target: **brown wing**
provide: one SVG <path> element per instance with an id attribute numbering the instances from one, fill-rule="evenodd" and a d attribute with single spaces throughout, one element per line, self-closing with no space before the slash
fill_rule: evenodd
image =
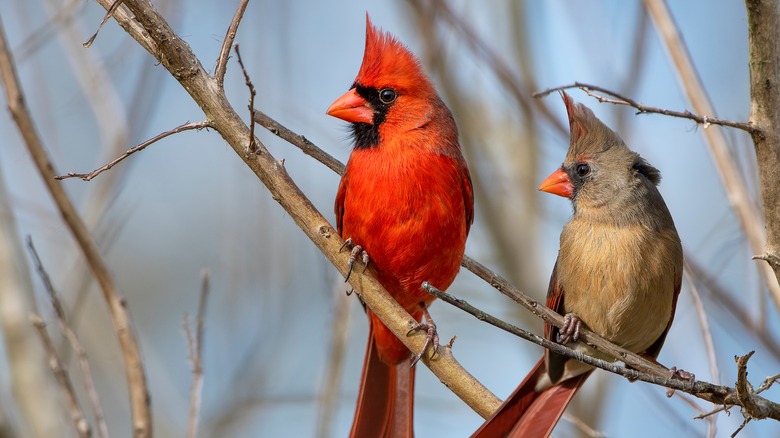
<path id="1" fill-rule="evenodd" d="M 667 325 L 664 331 L 659 337 L 644 353 L 654 359 L 658 356 L 673 322 L 682 281 L 682 271 L 680 270 L 676 273 L 675 284 L 675 288 L 672 303 L 672 307 L 670 317 Z"/>
<path id="2" fill-rule="evenodd" d="M 564 314 L 564 292 L 557 280 L 558 270 L 557 271 L 557 260 L 549 282 L 547 297 L 546 306 L 552 310 L 562 315 Z M 563 374 L 566 357 L 549 351 L 545 349 L 545 361 L 547 368 L 548 375 L 553 383 L 557 382 Z M 555 343 L 559 332 L 558 328 L 549 324 L 545 323 L 544 328 L 544 336 Z"/>

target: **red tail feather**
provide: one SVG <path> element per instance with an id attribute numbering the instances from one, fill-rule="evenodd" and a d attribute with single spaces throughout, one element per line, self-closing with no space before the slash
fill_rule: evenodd
<path id="1" fill-rule="evenodd" d="M 545 372 L 544 357 L 542 357 L 523 381 L 492 417 L 485 422 L 472 436 L 472 438 L 492 438 L 501 437 L 532 438 L 549 436 L 568 405 L 592 371 L 571 378 L 540 392 L 535 391 L 535 387 L 540 378 Z"/>
<path id="2" fill-rule="evenodd" d="M 369 337 L 356 409 L 350 437 L 359 438 L 367 437 L 374 438 L 378 437 L 389 438 L 413 437 L 413 406 L 415 369 L 409 367 L 409 361 L 404 361 L 396 365 L 388 365 L 380 359 L 374 338 L 373 322 L 370 323 Z"/>

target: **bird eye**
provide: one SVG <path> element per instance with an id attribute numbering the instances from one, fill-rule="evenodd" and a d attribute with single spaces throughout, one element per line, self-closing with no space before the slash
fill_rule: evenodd
<path id="1" fill-rule="evenodd" d="M 576 172 L 578 176 L 583 177 L 587 176 L 591 171 L 591 169 L 589 165 L 585 163 L 580 163 L 576 165 Z"/>
<path id="2" fill-rule="evenodd" d="M 397 97 L 397 93 L 391 88 L 385 88 L 379 91 L 379 97 L 381 102 L 385 104 L 389 104 L 393 102 Z"/>

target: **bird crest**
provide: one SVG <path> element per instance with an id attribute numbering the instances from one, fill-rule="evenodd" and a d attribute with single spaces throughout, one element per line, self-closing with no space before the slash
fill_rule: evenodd
<path id="1" fill-rule="evenodd" d="M 372 87 L 380 89 L 390 85 L 398 91 L 417 95 L 435 93 L 435 89 L 423 71 L 416 57 L 399 41 L 392 35 L 373 25 L 367 13 L 366 16 L 366 40 L 363 61 L 354 83 L 367 87 Z"/>
<path id="2" fill-rule="evenodd" d="M 574 162 L 586 157 L 590 157 L 614 147 L 621 147 L 627 149 L 622 139 L 613 131 L 597 118 L 591 110 L 581 103 L 576 103 L 566 92 L 560 91 L 566 108 L 570 127 L 570 145 L 565 162 Z"/>

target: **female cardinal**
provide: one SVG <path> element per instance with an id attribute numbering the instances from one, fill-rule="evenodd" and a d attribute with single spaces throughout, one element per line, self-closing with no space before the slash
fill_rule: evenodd
<path id="1" fill-rule="evenodd" d="M 473 197 L 470 176 L 458 142 L 458 132 L 452 116 L 412 53 L 392 36 L 374 27 L 367 15 L 365 52 L 361 67 L 351 88 L 328 108 L 327 113 L 351 123 L 354 147 L 339 186 L 335 204 L 336 222 L 339 233 L 355 245 L 351 262 L 359 252 L 364 251 L 379 281 L 398 303 L 419 321 L 433 298 L 420 288 L 424 281 L 445 289 L 452 283 L 459 269 L 473 216 Z M 369 319 L 369 336 L 355 416 L 350 436 L 389 437 L 413 435 L 413 407 L 414 369 L 409 367 L 410 352 L 370 309 L 366 309 Z"/>
<path id="2" fill-rule="evenodd" d="M 545 337 L 563 343 L 577 340 L 580 324 L 627 349 L 655 359 L 659 353 L 672 322 L 681 285 L 683 257 L 681 243 L 670 214 L 656 186 L 660 180 L 660 173 L 636 153 L 628 149 L 618 135 L 607 127 L 584 105 L 575 103 L 568 95 L 562 93 L 570 124 L 570 146 L 562 167 L 554 172 L 542 183 L 540 190 L 572 199 L 574 214 L 561 233 L 559 254 L 549 284 L 546 306 L 566 316 L 563 330 L 545 324 Z M 546 351 L 527 377 L 494 415 L 473 435 L 477 437 L 537 437 L 549 435 L 568 404 L 593 369 L 584 363 Z M 574 348 L 587 354 L 609 360 L 614 359 L 578 342 Z"/>

